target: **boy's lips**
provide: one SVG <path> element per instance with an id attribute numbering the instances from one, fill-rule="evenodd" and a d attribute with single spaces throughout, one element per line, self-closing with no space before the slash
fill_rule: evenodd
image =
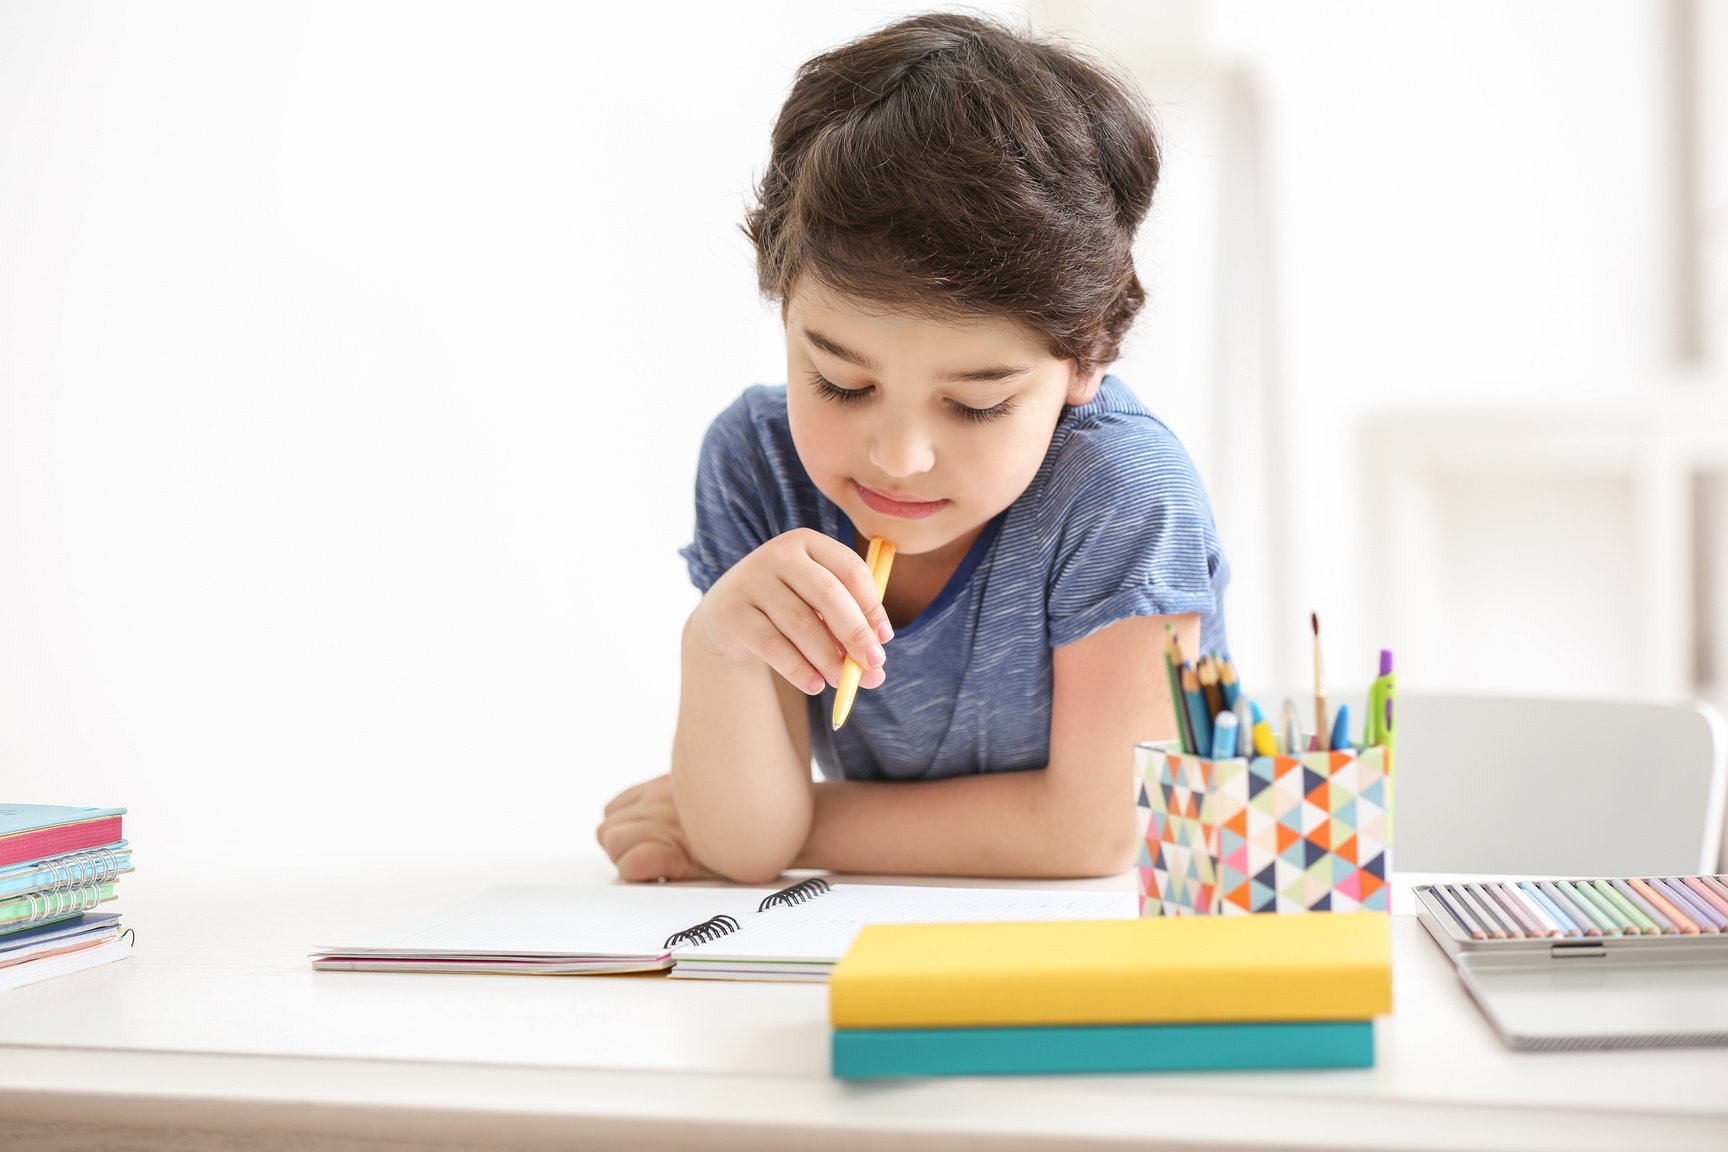
<path id="1" fill-rule="evenodd" d="M 853 481 L 862 501 L 870 508 L 879 514 L 912 520 L 922 519 L 935 514 L 947 505 L 948 501 L 944 499 L 929 501 L 905 499 L 877 491 Z"/>

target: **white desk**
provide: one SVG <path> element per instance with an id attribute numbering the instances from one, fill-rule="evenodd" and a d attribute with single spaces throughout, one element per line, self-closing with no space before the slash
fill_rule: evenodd
<path id="1" fill-rule="evenodd" d="M 825 986 L 669 981 L 659 977 L 545 977 L 312 973 L 305 951 L 374 920 L 340 875 L 260 880 L 249 898 L 246 884 L 145 871 L 123 880 L 118 908 L 140 937 L 132 960 L 0 994 L 0 1148 L 19 1150 L 112 1148 L 315 1148 L 326 1152 L 418 1148 L 616 1147 L 1081 1149 L 1110 1147 L 1631 1149 L 1728 1149 L 1728 1049 L 1548 1054 L 1514 1053 L 1499 1044 L 1413 915 L 1395 918 L 1395 1015 L 1377 1024 L 1378 1066 L 1358 1071 L 965 1079 L 843 1084 L 829 1078 Z M 476 868 L 370 869 L 372 889 L 411 915 L 447 904 L 495 883 L 600 881 L 610 875 L 602 860 L 491 861 Z M 1129 887 L 1128 879 L 1069 885 Z"/>

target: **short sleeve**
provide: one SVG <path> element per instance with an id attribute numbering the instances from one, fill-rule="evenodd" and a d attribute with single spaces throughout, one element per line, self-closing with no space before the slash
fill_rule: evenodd
<path id="1" fill-rule="evenodd" d="M 1175 437 L 1153 418 L 1123 418 L 1086 429 L 1069 439 L 1053 473 L 1048 496 L 1056 543 L 1047 598 L 1051 645 L 1063 646 L 1128 617 L 1195 613 L 1222 623 L 1222 594 L 1228 575 L 1206 494 L 1192 462 Z M 1205 637 L 1207 647 L 1223 648 L 1222 635 Z"/>
<path id="2" fill-rule="evenodd" d="M 773 489 L 773 478 L 761 446 L 748 395 L 740 397 L 714 420 L 704 437 L 696 470 L 694 539 L 679 554 L 686 559 L 691 582 L 704 594 L 727 570 L 774 535 L 763 494 Z"/>

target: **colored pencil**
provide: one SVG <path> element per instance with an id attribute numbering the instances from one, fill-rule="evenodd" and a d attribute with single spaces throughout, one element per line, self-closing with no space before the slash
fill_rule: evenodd
<path id="1" fill-rule="evenodd" d="M 1728 899 L 1728 885 L 1724 885 L 1720 877 L 1712 876 L 1704 876 L 1699 878 L 1725 899 Z"/>
<path id="2" fill-rule="evenodd" d="M 1456 885 L 1440 886 L 1459 914 L 1472 926 L 1471 931 L 1472 938 L 1485 939 L 1490 933 L 1490 926 L 1457 892 Z"/>
<path id="3" fill-rule="evenodd" d="M 1719 934 L 1727 920 L 1707 907 L 1682 884 L 1675 879 L 1666 877 L 1651 880 L 1664 886 L 1672 902 L 1686 911 L 1704 934 Z"/>
<path id="4" fill-rule="evenodd" d="M 1657 891 L 1644 879 L 1635 877 L 1628 880 L 1629 885 L 1641 894 L 1670 920 L 1681 934 L 1690 935 L 1700 935 L 1700 928 L 1688 916 L 1673 905 L 1662 893 Z"/>
<path id="5" fill-rule="evenodd" d="M 1569 934 L 1567 927 L 1540 896 L 1532 891 L 1527 883 L 1521 882 L 1518 886 L 1518 891 L 1533 917 L 1547 930 L 1548 935 L 1564 937 Z"/>
<path id="6" fill-rule="evenodd" d="M 1211 725 L 1196 673 L 1192 667 L 1184 664 L 1180 671 L 1182 689 L 1187 705 L 1191 728 L 1199 755 L 1209 757 L 1212 749 L 1212 736 Z"/>
<path id="7" fill-rule="evenodd" d="M 1445 910 L 1472 939 L 1482 938 L 1483 934 L 1478 930 L 1472 927 L 1452 904 L 1440 885 L 1430 885 L 1429 889 L 1436 900 Z"/>
<path id="8" fill-rule="evenodd" d="M 1560 926 L 1563 935 L 1567 937 L 1580 937 L 1583 933 L 1582 928 L 1563 910 L 1533 883 L 1525 882 L 1519 886 L 1526 890 L 1533 900 L 1538 902 L 1546 913 Z"/>
<path id="9" fill-rule="evenodd" d="M 1728 898 L 1718 895 L 1704 883 L 1700 877 L 1683 877 L 1683 882 L 1709 906 L 1719 913 L 1728 915 Z"/>
<path id="10" fill-rule="evenodd" d="M 1539 887 L 1578 927 L 1582 935 L 1591 937 L 1604 935 L 1602 927 L 1559 888 L 1553 881 L 1539 881 Z"/>
<path id="11" fill-rule="evenodd" d="M 1176 679 L 1173 691 L 1184 725 L 1184 752 L 1195 755 L 1203 755 L 1207 752 L 1200 743 L 1200 730 L 1194 710 L 1184 689 L 1182 677 L 1183 671 L 1188 665 L 1179 640 L 1173 626 L 1166 621 L 1168 658 L 1171 662 Z"/>
<path id="12" fill-rule="evenodd" d="M 1605 879 L 1590 880 L 1590 884 L 1600 899 L 1605 901 L 1619 913 L 1630 925 L 1629 934 L 1657 934 L 1661 930 L 1634 905 L 1629 901 Z"/>
<path id="13" fill-rule="evenodd" d="M 1491 924 L 1498 928 L 1505 938 L 1522 938 L 1524 934 L 1521 927 L 1508 916 L 1491 897 L 1482 885 L 1478 883 L 1460 885 L 1464 890 L 1491 919 Z"/>
<path id="14" fill-rule="evenodd" d="M 1570 881 L 1556 881 L 1556 887 L 1564 894 L 1569 897 L 1582 912 L 1592 919 L 1605 935 L 1616 936 L 1621 934 L 1620 929 L 1613 918 L 1607 915 L 1590 896 L 1588 892 L 1580 890 L 1585 887 Z"/>
<path id="15" fill-rule="evenodd" d="M 1480 883 L 1465 885 L 1484 908 L 1496 917 L 1508 936 L 1514 938 L 1522 938 L 1526 935 L 1523 925 L 1502 906 L 1489 885 Z"/>
<path id="16" fill-rule="evenodd" d="M 1484 885 L 1501 903 L 1514 918 L 1518 920 L 1526 935 L 1534 937 L 1543 937 L 1557 934 L 1550 931 L 1533 917 L 1525 902 L 1519 896 L 1516 891 L 1503 882 L 1496 882 Z"/>
<path id="17" fill-rule="evenodd" d="M 1178 740 L 1184 753 L 1194 753 L 1194 749 L 1186 717 L 1186 705 L 1181 690 L 1179 676 L 1170 645 L 1167 639 L 1163 656 L 1166 669 L 1174 718 L 1178 729 Z"/>
<path id="18" fill-rule="evenodd" d="M 1610 881 L 1611 886 L 1617 891 L 1645 917 L 1652 922 L 1660 934 L 1670 935 L 1678 933 L 1678 928 L 1652 904 L 1628 885 L 1625 880 L 1616 878 Z"/>
<path id="19" fill-rule="evenodd" d="M 1235 709 L 1240 701 L 1240 681 L 1234 665 L 1228 656 L 1221 656 L 1219 660 L 1220 686 L 1224 695 L 1226 706 Z"/>
<path id="20" fill-rule="evenodd" d="M 1467 885 L 1452 885 L 1451 890 L 1457 897 L 1461 905 L 1479 921 L 1490 938 L 1503 939 L 1507 937 L 1507 933 L 1496 917 L 1478 903 L 1476 899 L 1469 891 Z"/>
<path id="21" fill-rule="evenodd" d="M 1582 899 L 1590 910 L 1602 917 L 1606 917 L 1608 924 L 1615 930 L 1616 934 L 1627 935 L 1642 935 L 1641 930 L 1616 907 L 1609 903 L 1594 887 L 1592 883 L 1584 881 L 1572 881 L 1571 887 Z"/>
<path id="22" fill-rule="evenodd" d="M 1219 674 L 1213 659 L 1209 654 L 1201 658 L 1196 670 L 1208 716 L 1215 717 L 1228 710 L 1219 681 Z"/>

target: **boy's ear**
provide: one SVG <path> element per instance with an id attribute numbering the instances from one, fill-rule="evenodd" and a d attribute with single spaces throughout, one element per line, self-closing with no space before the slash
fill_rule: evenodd
<path id="1" fill-rule="evenodd" d="M 1077 365 L 1073 368 L 1066 403 L 1073 408 L 1091 402 L 1097 394 L 1107 370 L 1103 365 L 1090 370 L 1082 370 Z"/>

